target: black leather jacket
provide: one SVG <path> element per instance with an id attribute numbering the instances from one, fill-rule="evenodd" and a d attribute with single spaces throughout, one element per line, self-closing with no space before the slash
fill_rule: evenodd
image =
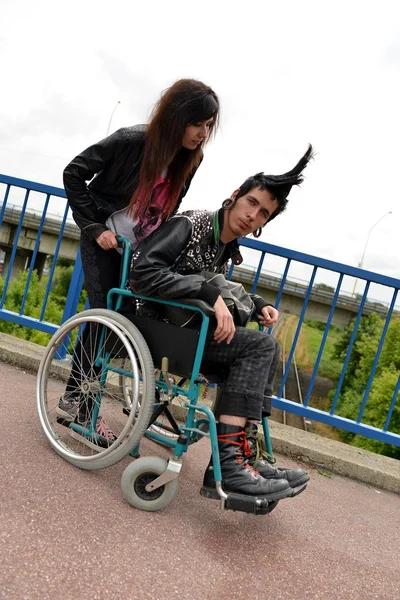
<path id="1" fill-rule="evenodd" d="M 121 128 L 111 135 L 86 149 L 72 160 L 64 170 L 64 185 L 75 222 L 89 239 L 94 239 L 107 229 L 105 222 L 113 213 L 127 207 L 134 192 L 139 183 L 140 170 L 144 153 L 146 125 L 136 125 L 128 128 Z M 196 170 L 194 169 L 183 187 L 176 210 L 189 187 Z"/>
<path id="2" fill-rule="evenodd" d="M 183 298 L 194 298 L 203 300 L 213 307 L 220 293 L 217 287 L 207 282 L 200 272 L 204 271 L 226 274 L 227 264 L 230 259 L 236 265 L 241 264 L 243 260 L 236 240 L 225 244 L 220 240 L 219 232 L 223 227 L 224 208 L 213 213 L 204 210 L 187 211 L 170 219 L 138 245 L 132 257 L 129 286 L 136 292 L 148 296 L 157 296 L 170 299 Z M 257 311 L 268 304 L 261 297 L 251 295 Z"/>

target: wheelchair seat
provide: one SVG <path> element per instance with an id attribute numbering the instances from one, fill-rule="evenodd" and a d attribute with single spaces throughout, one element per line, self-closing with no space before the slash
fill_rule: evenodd
<path id="1" fill-rule="evenodd" d="M 185 378 L 190 378 L 192 374 L 195 356 L 200 333 L 199 329 L 185 327 L 185 328 L 161 321 L 137 315 L 125 315 L 137 328 L 141 333 L 146 341 L 153 359 L 155 369 L 161 369 L 161 364 L 164 357 L 168 358 L 169 364 L 168 368 L 170 372 Z"/>

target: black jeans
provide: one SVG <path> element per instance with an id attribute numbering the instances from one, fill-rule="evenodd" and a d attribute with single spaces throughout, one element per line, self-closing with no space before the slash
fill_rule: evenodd
<path id="1" fill-rule="evenodd" d="M 221 370 L 227 374 L 218 410 L 220 414 L 243 417 L 260 421 L 262 414 L 267 415 L 271 414 L 271 400 L 274 378 L 279 364 L 280 352 L 279 344 L 269 335 L 263 332 L 237 326 L 233 339 L 229 345 L 225 342 L 217 343 L 213 338 L 214 331 L 209 331 L 203 356 L 202 371 L 206 373 Z"/>
<path id="2" fill-rule="evenodd" d="M 109 290 L 120 285 L 121 255 L 115 250 L 103 250 L 95 240 L 89 240 L 82 232 L 80 244 L 82 265 L 83 266 L 85 286 L 88 296 L 90 308 L 107 308 L 107 295 Z M 81 380 L 83 374 L 92 378 L 99 374 L 98 369 L 94 368 L 90 359 L 93 355 L 96 342 L 99 338 L 99 328 L 96 324 L 92 323 L 86 325 L 81 336 L 76 345 L 70 374 L 65 391 L 66 395 L 76 397 L 82 396 L 81 391 Z M 88 418 L 91 408 L 91 400 L 85 399 L 85 418 Z M 129 298 L 124 298 L 123 309 L 127 309 L 129 304 L 133 312 L 133 306 Z"/>
<path id="3" fill-rule="evenodd" d="M 85 286 L 88 296 L 90 308 L 107 308 L 107 294 L 110 289 L 114 287 L 119 287 L 120 280 L 121 260 L 121 255 L 115 250 L 104 250 L 99 246 L 95 240 L 90 240 L 82 233 L 80 243 L 81 257 L 84 275 Z"/>

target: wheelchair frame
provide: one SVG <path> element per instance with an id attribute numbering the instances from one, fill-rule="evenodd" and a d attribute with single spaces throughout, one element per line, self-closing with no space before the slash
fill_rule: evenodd
<path id="1" fill-rule="evenodd" d="M 197 347 L 188 391 L 171 383 L 173 396 L 179 395 L 186 396 L 189 401 L 186 405 L 189 411 L 185 426 L 181 426 L 182 431 L 190 434 L 194 433 L 206 437 L 211 437 L 212 452 L 214 452 L 214 447 L 219 458 L 217 439 L 215 417 L 211 410 L 197 403 L 201 384 L 205 383 L 205 379 L 200 377 L 200 370 L 209 323 L 209 318 L 201 308 L 176 301 L 153 297 L 149 297 L 135 293 L 127 289 L 128 283 L 128 276 L 131 254 L 131 248 L 129 240 L 118 236 L 118 242 L 123 248 L 123 253 L 121 271 L 121 288 L 114 288 L 109 291 L 107 299 L 107 309 L 118 311 L 121 307 L 123 297 L 130 297 L 138 300 L 149 301 L 160 304 L 170 305 L 198 312 L 202 319 Z M 187 449 L 188 443 L 184 445 L 179 442 L 179 445 L 172 441 L 168 442 L 164 438 L 153 432 L 146 431 L 145 436 L 155 441 L 175 448 L 174 455 L 181 456 Z M 202 412 L 207 416 L 209 423 L 213 423 L 212 430 L 209 435 L 198 429 L 193 427 L 194 422 L 195 410 Z M 273 452 L 267 417 L 262 417 L 262 425 L 267 451 L 273 462 Z M 169 390 L 168 383 L 161 381 L 155 383 L 165 390 Z M 216 479 L 220 480 L 219 459 L 214 470 L 218 476 Z M 118 296 L 117 301 L 113 299 Z"/>
<path id="2" fill-rule="evenodd" d="M 161 464 L 162 459 L 154 459 L 156 477 L 148 481 L 144 487 L 146 494 L 155 494 L 169 486 L 171 496 L 166 503 L 159 502 L 151 503 L 133 501 L 130 497 L 131 478 L 137 476 L 139 460 L 149 465 L 152 461 L 147 457 L 138 459 L 129 465 L 123 474 L 122 487 L 124 496 L 132 505 L 145 510 L 158 510 L 168 504 L 174 496 L 177 488 L 177 480 L 182 464 L 181 458 L 188 449 L 190 443 L 196 442 L 201 436 L 210 438 L 216 491 L 215 498 L 219 498 L 221 508 L 239 510 L 256 514 L 266 514 L 276 506 L 277 502 L 267 502 L 261 498 L 247 498 L 237 494 L 226 494 L 222 488 L 216 423 L 215 416 L 210 408 L 198 403 L 200 387 L 206 380 L 200 374 L 201 363 L 210 319 L 199 307 L 175 301 L 141 295 L 127 289 L 131 252 L 130 240 L 118 237 L 118 243 L 123 249 L 120 283 L 121 287 L 110 289 L 107 298 L 107 310 L 101 309 L 82 312 L 68 321 L 72 321 L 89 314 L 101 313 L 101 319 L 107 320 L 107 312 L 111 310 L 109 327 L 113 330 L 113 323 L 118 335 L 123 341 L 125 337 L 132 343 L 132 328 L 124 329 L 125 317 L 119 317 L 113 322 L 113 314 L 121 308 L 124 297 L 145 301 L 162 305 L 171 305 L 196 312 L 201 318 L 200 331 L 195 333 L 198 338 L 189 383 L 189 388 L 185 389 L 174 382 L 169 372 L 169 357 L 164 355 L 161 362 L 161 377 L 154 382 L 161 396 L 160 406 L 167 407 L 177 395 L 187 398 L 183 405 L 188 409 L 185 424 L 176 425 L 177 439 L 170 439 L 153 430 L 150 426 L 160 412 L 160 408 L 155 408 L 151 398 L 142 397 L 141 404 L 152 402 L 153 415 L 147 425 L 144 432 L 145 437 L 170 448 L 173 454 L 164 470 Z M 89 430 L 85 430 L 75 422 L 69 424 L 70 429 L 80 434 L 93 436 L 93 423 L 96 423 L 101 403 L 101 392 L 109 370 L 121 376 L 135 379 L 136 390 L 141 376 L 127 345 L 133 371 L 109 364 L 110 356 L 106 354 L 106 359 L 100 357 L 99 349 L 95 363 L 100 364 L 105 360 L 107 364 L 100 378 L 100 389 L 97 393 L 93 413 L 92 424 Z M 39 369 L 37 390 L 39 415 L 47 436 L 54 446 L 46 419 L 41 380 L 47 364 L 54 355 L 52 344 L 57 332 L 49 343 L 48 357 L 45 356 Z M 272 448 L 267 417 L 262 417 L 262 425 L 267 451 L 273 461 Z M 126 445 L 126 451 L 124 455 L 121 442 L 115 451 L 118 455 L 118 460 L 129 454 L 137 456 L 139 451 L 140 438 L 134 447 Z M 80 465 L 65 453 L 58 452 L 75 465 L 87 468 L 101 468 L 101 466 L 91 466 L 89 459 L 85 465 Z M 135 418 L 132 412 L 128 419 L 127 425 L 134 427 Z M 202 413 L 206 419 L 196 419 L 196 411 Z M 208 422 L 209 433 L 202 428 Z M 98 347 L 100 349 L 105 339 L 101 338 Z M 147 414 L 151 410 L 147 405 Z M 104 328 L 100 336 L 104 336 Z"/>

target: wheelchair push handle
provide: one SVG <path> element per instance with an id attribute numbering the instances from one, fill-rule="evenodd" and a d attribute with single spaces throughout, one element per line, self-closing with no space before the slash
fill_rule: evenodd
<path id="1" fill-rule="evenodd" d="M 126 238 L 121 236 L 116 236 L 117 243 L 119 248 L 121 248 L 125 251 L 124 252 L 128 249 L 131 250 L 131 245 L 130 241 Z"/>
<path id="2" fill-rule="evenodd" d="M 120 279 L 120 283 L 121 287 L 125 288 L 128 278 L 130 265 L 131 255 L 131 245 L 130 241 L 126 238 L 121 236 L 116 236 L 118 247 L 123 249 L 122 259 L 121 264 Z"/>

